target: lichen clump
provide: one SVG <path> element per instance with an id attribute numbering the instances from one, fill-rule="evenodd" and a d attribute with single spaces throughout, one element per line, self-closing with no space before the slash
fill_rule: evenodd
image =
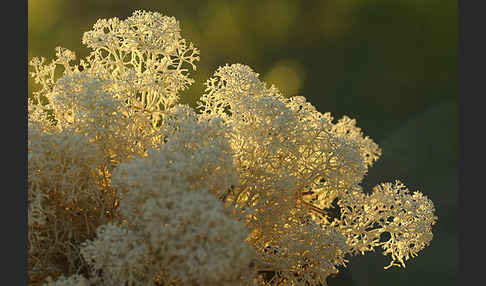
<path id="1" fill-rule="evenodd" d="M 381 149 L 356 126 L 356 121 L 346 117 L 335 121 L 329 113 L 322 114 L 302 96 L 284 97 L 275 86 L 268 87 L 250 67 L 242 64 L 220 66 L 206 84 L 207 88 L 195 109 L 178 103 L 180 92 L 193 84 L 189 74 L 199 59 L 199 50 L 182 38 L 178 21 L 155 12 L 137 11 L 124 21 L 116 18 L 99 20 L 83 37 L 83 43 L 93 51 L 74 65 L 75 53 L 58 47 L 56 59 L 46 65 L 44 58 L 32 58 L 33 76 L 41 88 L 29 97 L 28 132 L 28 250 L 29 284 L 68 285 L 326 285 L 326 278 L 339 272 L 337 267 L 347 263 L 349 257 L 381 247 L 391 258 L 390 266 L 400 266 L 429 244 L 432 238 L 431 228 L 437 220 L 432 202 L 419 192 L 411 192 L 400 182 L 380 184 L 369 195 L 359 186 L 368 169 L 381 155 Z M 62 77 L 55 78 L 57 66 L 63 67 Z"/>

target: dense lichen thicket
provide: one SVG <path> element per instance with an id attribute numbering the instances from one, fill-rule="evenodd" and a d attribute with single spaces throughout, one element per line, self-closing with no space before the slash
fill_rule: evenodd
<path id="1" fill-rule="evenodd" d="M 33 76 L 40 88 L 29 96 L 28 129 L 28 274 L 30 285 L 324 285 L 328 276 L 338 273 L 338 266 L 344 266 L 350 257 L 380 248 L 392 258 L 389 266 L 400 266 L 429 244 L 433 236 L 431 228 L 436 222 L 433 203 L 420 192 L 411 192 L 399 181 L 378 185 L 370 192 L 364 192 L 360 184 L 368 169 L 382 155 L 379 147 L 356 126 L 356 121 L 346 117 L 336 120 L 328 113 L 321 113 L 303 97 L 284 97 L 275 86 L 268 87 L 250 67 L 238 63 L 219 67 L 206 84 L 207 88 L 195 109 L 179 103 L 179 94 L 194 82 L 189 76 L 199 58 L 199 50 L 182 38 L 178 20 L 155 12 L 137 11 L 125 20 L 115 18 L 98 20 L 81 40 L 92 52 L 74 65 L 75 54 L 67 49 L 57 48 L 56 58 L 48 64 L 43 58 L 32 58 Z"/>

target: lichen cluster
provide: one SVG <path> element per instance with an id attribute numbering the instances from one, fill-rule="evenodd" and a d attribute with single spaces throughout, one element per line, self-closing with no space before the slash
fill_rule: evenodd
<path id="1" fill-rule="evenodd" d="M 207 88 L 195 109 L 179 103 L 179 94 L 194 81 L 188 76 L 198 60 L 199 50 L 181 37 L 178 21 L 155 12 L 137 11 L 124 21 L 116 18 L 99 20 L 83 37 L 83 43 L 93 51 L 74 65 L 74 52 L 57 47 L 56 59 L 47 64 L 43 58 L 32 58 L 33 76 L 40 87 L 29 99 L 28 130 L 28 250 L 29 284 L 68 285 L 327 285 L 326 278 L 338 272 L 338 266 L 347 264 L 349 257 L 381 247 L 391 258 L 390 266 L 404 266 L 404 262 L 428 245 L 432 238 L 431 228 L 437 220 L 432 202 L 419 192 L 410 193 L 401 182 L 380 184 L 370 193 L 365 193 L 360 185 L 368 170 L 381 154 L 380 148 L 356 126 L 356 121 L 346 117 L 336 121 L 328 113 L 322 114 L 303 97 L 284 97 L 275 86 L 268 87 L 250 67 L 242 64 L 221 66 L 206 83 Z M 56 79 L 56 69 L 63 67 L 62 75 Z"/>

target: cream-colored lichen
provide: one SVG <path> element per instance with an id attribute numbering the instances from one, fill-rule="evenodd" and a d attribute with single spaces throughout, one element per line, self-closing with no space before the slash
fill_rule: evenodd
<path id="1" fill-rule="evenodd" d="M 356 126 L 356 121 L 345 116 L 337 121 L 328 113 L 321 113 L 302 96 L 285 98 L 275 86 L 267 86 L 251 68 L 242 64 L 228 64 L 217 69 L 195 109 L 179 103 L 179 93 L 194 81 L 188 75 L 198 59 L 198 49 L 182 38 L 178 21 L 155 12 L 137 11 L 125 20 L 115 18 L 99 20 L 83 37 L 83 43 L 93 51 L 74 65 L 75 53 L 57 47 L 56 59 L 49 63 L 41 58 L 32 59 L 33 75 L 40 88 L 29 97 L 28 154 L 28 244 L 29 283 L 53 285 L 327 285 L 326 279 L 349 261 L 351 257 L 381 247 L 392 260 L 389 266 L 400 266 L 429 244 L 432 238 L 432 226 L 437 220 L 432 202 L 419 192 L 410 193 L 401 182 L 380 184 L 371 194 L 365 193 L 360 185 L 368 170 L 381 154 L 380 148 Z M 62 75 L 56 79 L 58 65 L 63 68 Z"/>

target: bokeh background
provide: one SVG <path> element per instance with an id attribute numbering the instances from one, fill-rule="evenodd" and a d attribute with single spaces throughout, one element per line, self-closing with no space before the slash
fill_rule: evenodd
<path id="1" fill-rule="evenodd" d="M 220 65 L 237 62 L 249 65 L 269 84 L 275 84 L 286 96 L 303 95 L 322 112 L 331 112 L 336 119 L 346 115 L 357 120 L 359 127 L 379 144 L 383 151 L 383 156 L 370 170 L 362 185 L 368 190 L 380 183 L 400 179 L 412 190 L 420 190 L 434 201 L 439 221 L 434 228 L 434 240 L 419 256 L 409 261 L 406 268 L 382 269 L 390 260 L 379 252 L 350 258 L 348 266 L 336 277 L 329 279 L 329 286 L 344 285 L 366 286 L 371 285 L 456 285 L 458 254 L 457 231 L 458 161 L 457 68 L 457 47 L 458 29 L 457 0 L 342 0 L 326 1 L 268 0 L 248 1 L 196 0 L 29 0 L 28 5 L 28 57 L 42 56 L 52 60 L 55 46 L 61 46 L 76 52 L 78 58 L 86 56 L 89 50 L 81 45 L 82 33 L 91 29 L 97 19 L 114 17 L 127 18 L 134 10 L 145 9 L 176 17 L 181 23 L 183 37 L 194 43 L 201 50 L 201 60 L 192 76 L 197 82 L 182 94 L 182 101 L 193 106 L 204 90 L 204 83 Z M 29 79 L 28 90 L 30 94 L 36 85 Z"/>

